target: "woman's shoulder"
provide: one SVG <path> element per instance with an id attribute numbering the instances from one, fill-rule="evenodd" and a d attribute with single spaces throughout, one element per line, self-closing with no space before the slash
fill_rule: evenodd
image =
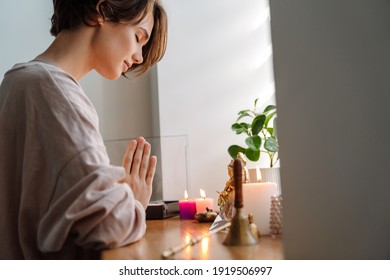
<path id="1" fill-rule="evenodd" d="M 6 73 L 4 79 L 14 93 L 18 92 L 28 98 L 58 99 L 58 98 L 70 101 L 75 98 L 79 102 L 81 98 L 83 100 L 87 98 L 79 83 L 77 80 L 57 66 L 41 61 L 34 60 L 27 62 L 17 64 Z"/>
<path id="2" fill-rule="evenodd" d="M 58 67 L 52 64 L 38 60 L 32 60 L 32 61 L 21 63 L 16 64 L 4 75 L 8 78 L 17 80 L 25 84 L 28 83 L 32 83 L 36 84 L 41 82 L 48 83 L 53 82 L 63 84 L 72 85 L 78 87 L 80 86 L 78 82 L 71 76 Z"/>
<path id="3" fill-rule="evenodd" d="M 78 81 L 57 66 L 45 62 L 33 60 L 29 62 L 17 64 L 7 72 L 4 78 L 3 85 L 15 98 L 21 98 L 32 104 L 42 104 L 38 107 L 49 105 L 51 109 L 60 108 L 67 108 L 68 111 L 75 110 L 79 112 L 90 111 L 95 111 L 92 104 L 82 89 Z"/>

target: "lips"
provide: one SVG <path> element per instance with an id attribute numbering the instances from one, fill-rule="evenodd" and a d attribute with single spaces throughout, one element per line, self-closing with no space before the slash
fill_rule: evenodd
<path id="1" fill-rule="evenodd" d="M 128 69 L 131 68 L 132 65 L 129 61 L 125 60 L 124 62 Z"/>

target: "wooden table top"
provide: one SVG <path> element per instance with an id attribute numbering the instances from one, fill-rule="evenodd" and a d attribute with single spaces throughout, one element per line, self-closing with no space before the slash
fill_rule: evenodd
<path id="1" fill-rule="evenodd" d="M 171 248 L 187 242 L 192 238 L 201 236 L 208 233 L 211 223 L 199 223 L 193 220 L 181 220 L 178 216 L 160 220 L 147 220 L 147 230 L 145 236 L 139 241 L 121 248 L 102 251 L 101 258 L 108 260 L 123 260 L 127 259 L 138 260 L 155 260 L 162 259 L 162 253 Z M 249 246 L 226 246 L 222 244 L 228 231 L 224 231 L 215 234 L 204 239 L 193 246 L 188 247 L 175 255 L 170 259 L 193 260 L 191 259 L 204 260 L 210 259 L 215 260 L 235 259 L 240 260 L 254 260 L 258 259 L 277 260 L 284 258 L 283 249 L 283 241 L 278 237 L 262 236 L 259 240 L 258 244 Z"/>

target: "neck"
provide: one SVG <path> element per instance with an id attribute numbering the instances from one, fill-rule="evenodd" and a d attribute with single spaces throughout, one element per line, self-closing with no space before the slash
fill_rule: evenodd
<path id="1" fill-rule="evenodd" d="M 91 52 L 92 51 L 91 44 L 94 28 L 82 27 L 73 31 L 66 30 L 60 32 L 48 49 L 38 56 L 37 59 L 41 59 L 55 65 L 74 77 L 75 79 L 79 80 L 90 71 L 94 68 Z"/>

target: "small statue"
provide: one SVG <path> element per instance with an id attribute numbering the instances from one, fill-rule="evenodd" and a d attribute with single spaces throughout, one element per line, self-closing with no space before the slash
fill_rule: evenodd
<path id="1" fill-rule="evenodd" d="M 222 192 L 218 192 L 219 196 L 218 201 L 218 206 L 223 207 L 228 201 L 230 194 L 234 189 L 233 182 L 233 170 L 232 172 L 233 165 L 233 161 L 232 159 L 228 166 L 228 171 L 229 179 L 226 183 L 224 190 Z"/>
<path id="2" fill-rule="evenodd" d="M 229 178 L 225 185 L 225 188 L 220 192 L 216 191 L 219 195 L 218 200 L 218 205 L 220 209 L 219 213 L 210 229 L 215 229 L 220 227 L 220 226 L 230 222 L 233 217 L 234 201 L 234 196 L 235 189 L 233 180 L 234 180 L 233 168 L 234 166 L 234 160 L 233 158 L 227 166 Z M 247 169 L 242 167 L 242 176 L 243 182 L 247 182 L 248 178 Z M 246 161 L 244 158 L 242 153 L 238 153 L 237 158 L 241 160 L 242 166 L 246 166 Z"/>
<path id="3" fill-rule="evenodd" d="M 234 192 L 233 177 L 233 166 L 234 160 L 232 159 L 229 164 L 228 166 L 228 170 L 229 180 L 226 182 L 224 190 L 222 192 L 218 192 L 219 196 L 218 201 L 218 206 L 220 207 L 221 211 L 221 212 L 225 212 L 225 216 L 227 217 L 231 217 L 232 215 L 232 211 L 233 199 L 230 195 Z M 247 182 L 248 180 L 248 175 L 246 171 L 246 168 L 243 168 L 243 182 Z M 246 166 L 246 161 L 243 156 L 242 153 L 238 153 L 237 157 L 242 160 L 243 166 Z"/>
<path id="4" fill-rule="evenodd" d="M 213 210 L 206 207 L 206 212 L 202 212 L 198 213 L 195 214 L 195 220 L 197 220 L 199 222 L 213 222 L 216 218 L 218 214 L 214 211 Z"/>
<path id="5" fill-rule="evenodd" d="M 261 237 L 261 234 L 256 225 L 253 221 L 253 214 L 248 214 L 248 220 L 250 225 L 250 229 L 254 237 L 259 238 Z"/>

